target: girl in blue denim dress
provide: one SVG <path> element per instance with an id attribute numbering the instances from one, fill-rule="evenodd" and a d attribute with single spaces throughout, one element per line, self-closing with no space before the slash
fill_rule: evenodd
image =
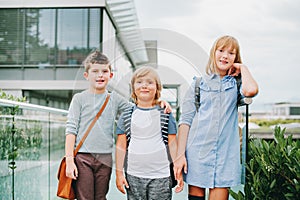
<path id="1" fill-rule="evenodd" d="M 201 79 L 199 84 L 200 88 L 200 105 L 199 110 L 196 110 L 195 101 L 195 78 L 186 94 L 182 104 L 182 112 L 179 122 L 178 147 L 177 158 L 175 162 L 175 173 L 179 175 L 182 170 L 185 172 L 185 181 L 188 185 L 189 200 L 205 200 L 205 189 L 209 187 L 209 199 L 225 200 L 229 197 L 228 189 L 233 186 L 240 184 L 241 177 L 240 160 L 240 145 L 238 127 L 237 97 L 238 93 L 237 84 L 235 76 L 241 75 L 242 83 L 240 91 L 243 96 L 252 97 L 258 93 L 258 86 L 248 69 L 241 61 L 239 43 L 233 36 L 224 36 L 216 40 L 216 41 L 211 49 L 208 63 L 206 67 L 206 73 Z"/>

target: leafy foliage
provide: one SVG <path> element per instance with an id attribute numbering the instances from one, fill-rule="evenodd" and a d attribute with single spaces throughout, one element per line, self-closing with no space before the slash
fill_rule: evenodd
<path id="1" fill-rule="evenodd" d="M 285 138 L 285 130 L 277 126 L 274 132 L 274 141 L 268 141 L 260 139 L 254 139 L 249 142 L 249 161 L 246 166 L 247 170 L 246 181 L 244 193 L 240 192 L 236 193 L 230 189 L 230 193 L 233 198 L 238 200 L 243 199 L 256 200 L 260 199 L 273 200 L 289 200 L 300 199 L 300 140 L 293 140 L 292 135 Z"/>
<path id="2" fill-rule="evenodd" d="M 10 94 L 6 94 L 6 93 L 0 90 L 0 99 L 4 99 L 20 102 L 24 102 L 26 101 L 26 97 L 16 97 Z"/>
<path id="3" fill-rule="evenodd" d="M 17 116 L 22 115 L 22 110 L 18 106 L 10 107 L 1 106 L 0 109 L 1 118 L 0 129 L 0 160 L 9 159 L 9 168 L 14 169 L 17 167 L 15 161 L 17 157 L 20 160 L 25 159 L 38 160 L 40 156 L 39 151 L 41 147 L 42 143 L 42 128 L 40 122 L 33 122 L 33 126 L 28 127 L 23 125 L 21 121 L 16 119 Z M 23 102 L 27 99 L 24 97 L 14 97 L 13 95 L 9 95 L 2 91 L 0 91 L 0 98 L 19 102 Z"/>

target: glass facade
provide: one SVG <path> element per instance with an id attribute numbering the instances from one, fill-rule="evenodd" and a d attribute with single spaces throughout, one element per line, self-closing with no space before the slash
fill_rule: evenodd
<path id="1" fill-rule="evenodd" d="M 1 9 L 0 14 L 1 27 L 0 28 L 0 49 L 1 53 L 0 62 L 1 65 L 37 65 L 40 67 L 59 65 L 80 65 L 88 53 L 95 48 L 99 48 L 101 39 L 101 19 L 103 8 L 89 8 L 83 9 L 69 8 L 54 8 L 52 9 Z"/>
<path id="2" fill-rule="evenodd" d="M 72 96 L 75 92 L 82 90 L 77 88 L 76 81 L 85 80 L 83 76 L 83 70 L 81 63 L 92 50 L 99 49 L 111 60 L 114 76 L 112 82 L 119 82 L 124 75 L 132 71 L 131 65 L 116 35 L 117 31 L 104 7 L 92 8 L 78 8 L 0 8 L 0 80 L 6 80 L 10 81 L 19 80 L 29 81 L 36 80 L 41 80 L 40 85 L 45 85 L 45 90 L 34 90 L 35 85 L 31 85 L 26 88 L 22 85 L 16 87 L 16 89 L 22 88 L 22 94 L 32 103 L 38 103 L 39 105 L 52 106 L 63 109 L 67 109 Z M 66 88 L 62 85 L 60 89 L 56 91 L 49 85 L 43 83 L 45 80 L 50 81 L 61 80 L 74 81 L 74 89 Z"/>

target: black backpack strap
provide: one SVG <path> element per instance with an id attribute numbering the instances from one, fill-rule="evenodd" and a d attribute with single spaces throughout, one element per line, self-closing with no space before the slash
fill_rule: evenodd
<path id="1" fill-rule="evenodd" d="M 131 137 L 131 120 L 134 106 L 133 108 L 133 106 L 129 108 L 124 111 L 124 116 L 123 114 L 124 122 L 124 126 L 127 142 L 127 148 L 128 148 Z"/>
<path id="2" fill-rule="evenodd" d="M 237 104 L 238 108 L 240 106 L 242 106 L 246 104 L 244 103 L 242 94 L 240 93 L 240 89 L 242 82 L 241 78 L 241 74 L 239 74 L 239 75 L 235 77 L 237 86 Z"/>
<path id="3" fill-rule="evenodd" d="M 173 167 L 173 161 L 171 156 L 170 151 L 168 144 L 168 130 L 169 118 L 170 114 L 166 114 L 163 109 L 160 109 L 161 115 L 160 117 L 161 121 L 161 128 L 162 138 L 165 145 L 168 157 L 168 159 L 170 163 L 170 176 L 171 178 L 172 188 L 176 186 L 177 184 L 177 180 L 175 179 Z"/>
<path id="4" fill-rule="evenodd" d="M 201 77 L 196 77 L 195 88 L 195 103 L 196 111 L 198 112 L 200 105 L 200 85 Z"/>
<path id="5" fill-rule="evenodd" d="M 164 110 L 162 109 L 160 109 L 160 113 L 161 125 L 162 138 L 165 145 L 167 146 L 168 144 L 168 128 L 169 118 L 169 114 L 164 113 Z"/>
<path id="6" fill-rule="evenodd" d="M 134 106 L 131 107 L 124 110 L 123 118 L 124 122 L 124 129 L 125 129 L 124 131 L 126 135 L 127 142 L 126 153 L 124 161 L 124 170 L 127 171 L 128 163 L 128 147 L 130 142 L 131 136 L 131 120 L 134 107 Z"/>
<path id="7" fill-rule="evenodd" d="M 165 114 L 163 109 L 160 109 L 161 115 L 160 114 L 161 124 L 161 129 L 162 137 L 164 144 L 165 144 L 168 155 L 168 158 L 170 162 L 172 162 L 172 158 L 171 158 L 169 149 L 168 144 L 168 130 L 169 118 L 170 114 L 166 113 Z"/>

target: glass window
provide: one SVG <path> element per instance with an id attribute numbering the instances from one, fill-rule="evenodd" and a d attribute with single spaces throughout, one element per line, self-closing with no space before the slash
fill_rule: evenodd
<path id="1" fill-rule="evenodd" d="M 74 65 L 81 64 L 83 60 L 86 56 L 88 51 L 87 46 L 88 20 L 88 14 L 87 9 L 58 9 L 58 28 L 57 32 L 58 36 L 57 41 L 57 46 L 58 50 L 57 55 L 57 64 L 68 65 Z"/>
<path id="2" fill-rule="evenodd" d="M 54 54 L 55 32 L 55 9 L 28 9 L 27 14 L 27 21 L 26 25 L 28 31 L 26 35 L 26 64 L 31 65 L 37 65 L 41 67 L 41 68 L 50 64 L 54 64 Z"/>
<path id="3" fill-rule="evenodd" d="M 23 9 L 1 9 L 0 16 L 0 64 L 11 65 L 22 64 L 24 60 L 23 55 L 24 50 L 23 41 L 23 37 L 25 30 L 25 13 Z"/>
<path id="4" fill-rule="evenodd" d="M 100 47 L 100 34 L 101 10 L 99 9 L 90 9 L 90 19 L 89 38 L 89 51 L 97 48 L 98 50 Z"/>
<path id="5" fill-rule="evenodd" d="M 290 115 L 300 115 L 300 107 L 290 107 Z"/>
<path id="6" fill-rule="evenodd" d="M 63 8 L 57 9 L 53 8 L 47 9 L 0 9 L 0 65 L 37 65 L 42 68 L 49 65 L 80 65 L 91 49 L 99 48 L 101 33 L 101 16 L 102 8 L 78 8 L 74 9 L 70 8 L 67 9 Z"/>

